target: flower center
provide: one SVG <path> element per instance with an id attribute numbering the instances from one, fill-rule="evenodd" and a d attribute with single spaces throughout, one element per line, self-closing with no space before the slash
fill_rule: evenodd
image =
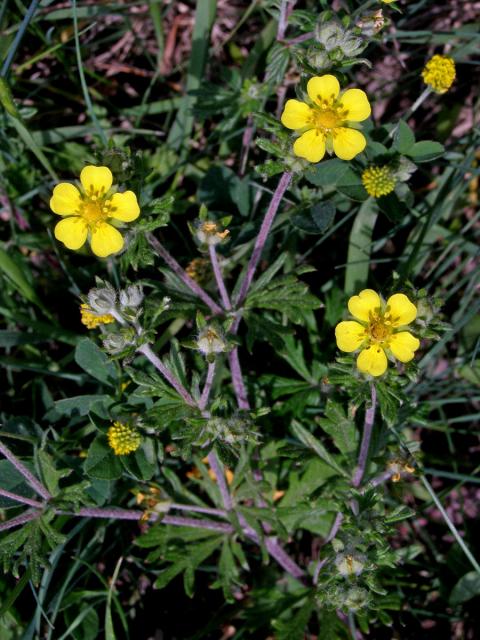
<path id="1" fill-rule="evenodd" d="M 324 110 L 315 110 L 313 117 L 313 121 L 315 128 L 323 130 L 328 129 L 332 129 L 340 125 L 340 119 L 336 110 L 332 109 L 326 109 Z"/>
<path id="2" fill-rule="evenodd" d="M 100 222 L 103 222 L 109 216 L 109 207 L 102 201 L 94 201 L 90 199 L 86 199 L 80 206 L 80 214 L 89 226 L 94 226 Z"/>
<path id="3" fill-rule="evenodd" d="M 390 333 L 389 326 L 388 328 L 382 319 L 378 319 L 370 323 L 368 330 L 371 337 L 373 341 L 380 342 L 384 342 L 388 337 Z"/>

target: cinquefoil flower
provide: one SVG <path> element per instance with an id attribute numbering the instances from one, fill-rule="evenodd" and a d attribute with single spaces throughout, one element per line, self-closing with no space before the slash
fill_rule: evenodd
<path id="1" fill-rule="evenodd" d="M 350 160 L 365 149 L 366 140 L 363 134 L 351 126 L 352 123 L 361 122 L 370 117 L 371 109 L 366 93 L 359 89 L 349 89 L 340 94 L 340 84 L 335 76 L 327 74 L 319 77 L 312 77 L 306 85 L 310 104 L 294 99 L 287 100 L 281 119 L 282 124 L 300 134 L 293 147 L 294 154 L 311 162 L 319 162 L 324 156 L 326 152 L 333 153 L 343 160 Z"/>
<path id="2" fill-rule="evenodd" d="M 117 421 L 110 427 L 107 434 L 109 446 L 113 449 L 115 455 L 125 455 L 135 451 L 140 447 L 141 441 L 141 436 L 137 429 L 129 425 L 123 424 Z"/>
<path id="3" fill-rule="evenodd" d="M 387 368 L 387 354 L 404 363 L 411 361 L 420 345 L 420 341 L 408 331 L 402 329 L 414 321 L 417 315 L 417 308 L 408 298 L 405 294 L 399 293 L 390 296 L 385 304 L 376 292 L 370 289 L 365 289 L 357 295 L 350 298 L 348 302 L 348 309 L 356 320 L 342 321 L 336 326 L 335 333 L 338 348 L 342 351 L 350 353 L 360 350 L 357 360 L 357 366 L 360 371 L 374 376 L 380 376 L 384 374 Z"/>
<path id="4" fill-rule="evenodd" d="M 450 88 L 454 81 L 456 76 L 455 64 L 453 59 L 449 57 L 436 54 L 426 64 L 422 72 L 422 77 L 425 83 L 429 86 L 436 92 L 441 94 L 446 92 Z"/>
<path id="5" fill-rule="evenodd" d="M 55 186 L 50 203 L 51 210 L 64 218 L 55 226 L 55 237 L 69 249 L 78 250 L 84 245 L 88 237 L 94 254 L 102 258 L 118 252 L 123 248 L 124 242 L 122 235 L 110 222 L 114 221 L 131 222 L 139 216 L 140 212 L 136 196 L 131 190 L 121 193 L 111 193 L 113 178 L 111 171 L 108 167 L 87 166 L 81 171 L 80 180 L 82 187 L 81 192 L 75 185 L 68 183 L 61 183 Z"/>

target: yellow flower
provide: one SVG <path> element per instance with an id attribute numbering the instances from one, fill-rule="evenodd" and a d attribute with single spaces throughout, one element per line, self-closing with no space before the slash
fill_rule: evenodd
<path id="1" fill-rule="evenodd" d="M 88 237 L 94 254 L 102 258 L 118 252 L 123 248 L 124 242 L 123 238 L 119 231 L 106 221 L 131 222 L 139 216 L 140 212 L 136 196 L 131 190 L 123 193 L 111 193 L 113 177 L 109 168 L 102 166 L 87 166 L 81 171 L 80 180 L 82 187 L 81 192 L 75 185 L 68 183 L 61 183 L 55 186 L 50 203 L 51 210 L 64 218 L 55 226 L 55 237 L 69 249 L 78 250 L 84 245 Z"/>
<path id="2" fill-rule="evenodd" d="M 114 318 L 109 314 L 99 315 L 95 314 L 89 306 L 85 303 L 80 305 L 81 321 L 88 329 L 94 329 L 103 324 L 108 324 L 114 322 Z"/>
<path id="3" fill-rule="evenodd" d="M 380 376 L 384 374 L 387 368 L 387 353 L 400 361 L 405 363 L 412 360 L 415 352 L 420 346 L 420 341 L 408 331 L 402 330 L 416 319 L 417 309 L 405 294 L 399 293 L 392 295 L 385 304 L 377 293 L 370 289 L 365 289 L 357 295 L 350 298 L 348 304 L 349 311 L 356 320 L 342 321 L 336 326 L 335 333 L 338 348 L 342 351 L 350 353 L 361 349 L 357 359 L 357 366 L 360 371 L 375 376 Z"/>
<path id="4" fill-rule="evenodd" d="M 366 93 L 359 89 L 349 89 L 340 94 L 340 84 L 334 75 L 324 75 L 319 77 L 312 77 L 307 84 L 307 92 L 311 105 L 291 98 L 287 102 L 281 118 L 282 125 L 300 134 L 293 146 L 294 154 L 311 162 L 319 162 L 324 156 L 326 151 L 333 153 L 343 160 L 350 160 L 365 149 L 366 139 L 361 132 L 350 126 L 352 122 L 360 122 L 370 117 L 371 109 Z"/>
<path id="5" fill-rule="evenodd" d="M 436 92 L 441 94 L 446 92 L 452 85 L 456 77 L 455 64 L 453 59 L 449 57 L 441 55 L 434 55 L 426 64 L 422 72 L 422 77 L 425 83 L 429 86 Z"/>
<path id="6" fill-rule="evenodd" d="M 387 195 L 393 191 L 395 187 L 396 181 L 391 171 L 388 166 L 371 166 L 364 170 L 362 174 L 362 181 L 366 190 L 370 196 L 376 198 Z"/>
<path id="7" fill-rule="evenodd" d="M 141 441 L 141 436 L 137 429 L 129 425 L 123 424 L 117 421 L 110 427 L 107 434 L 109 445 L 114 451 L 115 455 L 125 455 L 135 451 L 140 447 Z"/>

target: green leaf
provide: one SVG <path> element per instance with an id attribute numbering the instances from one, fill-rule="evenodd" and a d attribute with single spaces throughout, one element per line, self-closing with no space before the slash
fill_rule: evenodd
<path id="1" fill-rule="evenodd" d="M 59 491 L 59 480 L 71 474 L 71 469 L 67 469 L 57 470 L 54 464 L 53 459 L 45 450 L 39 450 L 37 453 L 41 471 L 42 479 L 47 489 L 54 497 L 58 495 Z"/>
<path id="2" fill-rule="evenodd" d="M 90 446 L 84 464 L 84 471 L 89 477 L 104 480 L 114 480 L 120 478 L 122 474 L 122 465 L 118 456 L 115 455 L 103 436 L 97 436 Z"/>
<path id="3" fill-rule="evenodd" d="M 75 361 L 80 367 L 90 375 L 105 384 L 112 385 L 117 378 L 117 371 L 115 366 L 94 342 L 88 338 L 83 338 L 77 345 L 75 351 Z"/>
<path id="4" fill-rule="evenodd" d="M 360 175 L 355 172 L 349 165 L 346 170 L 342 174 L 337 181 L 336 185 L 338 190 L 349 198 L 356 201 L 365 201 L 369 196 L 362 183 Z"/>
<path id="5" fill-rule="evenodd" d="M 331 159 L 329 160 L 323 161 L 315 165 L 305 173 L 306 179 L 315 186 L 320 187 L 328 187 L 336 185 L 342 178 L 349 168 L 348 162 L 337 159 Z"/>
<path id="6" fill-rule="evenodd" d="M 419 141 L 421 142 L 416 142 L 406 155 L 412 158 L 416 163 L 428 162 L 441 156 L 445 151 L 444 147 L 441 143 L 434 141 Z"/>
<path id="7" fill-rule="evenodd" d="M 349 238 L 349 242 L 347 258 L 347 264 L 345 272 L 345 282 L 344 289 L 347 296 L 353 295 L 361 289 L 367 284 L 370 266 L 370 260 L 373 230 L 377 219 L 377 209 L 372 198 L 362 204 L 354 220 Z"/>
<path id="8" fill-rule="evenodd" d="M 454 606 L 460 604 L 480 595 L 480 573 L 476 571 L 470 571 L 460 578 L 460 579 L 453 588 L 449 598 L 449 605 Z"/>
<path id="9" fill-rule="evenodd" d="M 275 635 L 276 640 L 304 640 L 306 636 L 306 628 L 314 608 L 314 604 L 313 600 L 309 598 L 303 605 L 302 607 L 295 612 L 291 610 L 284 613 L 288 620 L 274 620 L 272 624 L 277 633 Z"/>
<path id="10" fill-rule="evenodd" d="M 56 401 L 54 404 L 55 411 L 63 415 L 71 416 L 77 414 L 81 416 L 86 416 L 88 413 L 93 412 L 100 416 L 105 415 L 105 409 L 112 401 L 110 397 L 106 395 L 82 395 Z"/>
<path id="11" fill-rule="evenodd" d="M 394 136 L 393 148 L 397 150 L 400 154 L 407 155 L 415 143 L 415 136 L 412 130 L 404 120 L 400 120 L 397 130 Z"/>
<path id="12" fill-rule="evenodd" d="M 340 467 L 331 454 L 326 449 L 323 444 L 298 422 L 294 420 L 291 426 L 292 430 L 295 435 L 305 446 L 313 451 L 317 455 L 327 464 L 341 475 L 348 478 L 348 473 Z"/>
<path id="13" fill-rule="evenodd" d="M 341 452 L 345 454 L 349 454 L 356 450 L 358 435 L 353 420 L 348 418 L 342 406 L 338 403 L 328 398 L 325 410 L 325 418 L 319 418 L 318 422 L 322 428 L 332 439 L 334 443 Z"/>
<path id="14" fill-rule="evenodd" d="M 336 207 L 330 199 L 329 201 L 318 203 L 313 205 L 308 210 L 296 215 L 292 216 L 291 220 L 294 226 L 303 231 L 309 234 L 323 234 L 334 221 Z"/>

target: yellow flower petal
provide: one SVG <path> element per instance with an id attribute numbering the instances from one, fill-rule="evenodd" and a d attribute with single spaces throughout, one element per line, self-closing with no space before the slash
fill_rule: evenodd
<path id="1" fill-rule="evenodd" d="M 342 351 L 347 352 L 352 352 L 360 348 L 366 337 L 366 330 L 362 325 L 354 321 L 342 321 L 335 327 L 335 334 L 338 348 Z"/>
<path id="2" fill-rule="evenodd" d="M 286 102 L 284 110 L 281 117 L 281 121 L 284 126 L 290 129 L 302 129 L 307 126 L 311 125 L 312 109 L 305 103 L 295 99 L 291 99 Z"/>
<path id="3" fill-rule="evenodd" d="M 386 306 L 385 318 L 390 321 L 393 327 L 398 327 L 407 325 L 414 321 L 417 315 L 417 308 L 408 298 L 405 294 L 400 293 L 392 295 L 387 301 Z"/>
<path id="4" fill-rule="evenodd" d="M 134 221 L 140 215 L 140 210 L 135 193 L 131 191 L 127 191 L 123 193 L 115 193 L 111 199 L 111 205 L 112 209 L 110 215 L 112 218 L 126 222 Z"/>
<path id="5" fill-rule="evenodd" d="M 367 373 L 373 376 L 380 376 L 384 374 L 387 368 L 388 361 L 384 351 L 379 345 L 373 345 L 361 351 L 357 359 L 357 368 L 363 373 Z"/>
<path id="6" fill-rule="evenodd" d="M 340 86 L 339 82 L 335 76 L 328 74 L 327 75 L 312 77 L 307 84 L 307 92 L 310 99 L 316 104 L 320 106 L 330 106 L 334 103 L 338 96 L 340 91 Z"/>
<path id="7" fill-rule="evenodd" d="M 402 362 L 409 362 L 414 358 L 415 352 L 420 347 L 420 341 L 409 332 L 408 331 L 404 331 L 392 335 L 389 339 L 389 347 L 395 357 Z"/>
<path id="8" fill-rule="evenodd" d="M 55 225 L 54 234 L 56 239 L 64 243 L 66 247 L 72 250 L 77 250 L 83 246 L 87 238 L 88 227 L 85 221 L 80 216 L 74 216 L 63 219 Z"/>
<path id="9" fill-rule="evenodd" d="M 348 120 L 358 122 L 365 120 L 370 116 L 371 112 L 370 104 L 366 94 L 363 90 L 357 89 L 348 89 L 341 97 L 339 101 L 339 105 L 342 110 L 342 112 L 345 111 L 345 119 Z"/>
<path id="10" fill-rule="evenodd" d="M 91 195 L 101 195 L 106 193 L 111 188 L 113 180 L 112 174 L 109 168 L 104 166 L 99 167 L 90 165 L 83 168 L 80 175 L 81 182 L 87 194 Z"/>
<path id="11" fill-rule="evenodd" d="M 325 138 L 317 129 L 311 129 L 300 136 L 295 142 L 293 146 L 294 154 L 299 157 L 304 158 L 310 162 L 317 163 L 324 157 L 325 151 Z"/>
<path id="12" fill-rule="evenodd" d="M 374 291 L 370 289 L 366 289 L 361 291 L 358 295 L 351 297 L 348 302 L 348 308 L 351 314 L 356 318 L 367 323 L 370 319 L 370 315 L 376 315 L 380 309 L 381 305 L 381 301 L 379 295 Z"/>
<path id="13" fill-rule="evenodd" d="M 123 238 L 120 232 L 112 226 L 106 223 L 100 223 L 92 230 L 91 247 L 94 254 L 99 257 L 106 257 L 118 252 L 123 248 L 124 242 Z"/>
<path id="14" fill-rule="evenodd" d="M 366 139 L 362 133 L 354 129 L 343 127 L 338 127 L 333 130 L 333 148 L 335 153 L 340 159 L 347 160 L 351 160 L 358 154 L 363 151 L 366 145 Z"/>
<path id="15" fill-rule="evenodd" d="M 54 187 L 52 198 L 50 200 L 50 207 L 53 212 L 59 215 L 70 215 L 77 212 L 81 202 L 80 194 L 77 188 L 73 184 L 67 183 L 60 183 Z"/>

